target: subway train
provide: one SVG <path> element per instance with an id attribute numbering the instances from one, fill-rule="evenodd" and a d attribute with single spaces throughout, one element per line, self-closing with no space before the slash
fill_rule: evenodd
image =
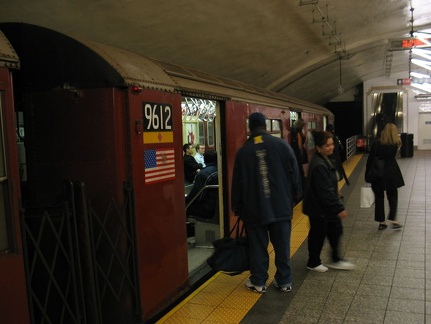
<path id="1" fill-rule="evenodd" d="M 306 123 L 306 130 L 325 128 L 326 124 L 334 122 L 334 115 L 323 107 L 235 81 L 146 57 L 136 53 L 64 34 L 38 26 L 19 23 L 0 23 L 0 71 L 2 170 L 1 180 L 0 247 L 0 312 L 3 323 L 152 323 L 167 309 L 183 298 L 212 273 L 205 261 L 212 252 L 211 244 L 214 239 L 227 235 L 236 220 L 229 207 L 230 187 L 235 153 L 248 137 L 247 118 L 252 112 L 262 112 L 267 118 L 267 131 L 289 142 L 289 131 L 294 121 L 301 117 Z M 218 211 L 211 220 L 186 218 L 185 196 L 189 189 L 184 180 L 183 143 L 201 144 L 218 152 Z M 308 146 L 310 155 L 313 149 L 311 141 Z"/>

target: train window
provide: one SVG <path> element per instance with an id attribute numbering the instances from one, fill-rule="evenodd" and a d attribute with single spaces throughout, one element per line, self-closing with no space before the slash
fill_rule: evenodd
<path id="1" fill-rule="evenodd" d="M 202 123 L 198 123 L 198 137 L 199 139 L 197 143 L 195 144 L 205 143 L 205 138 L 204 123 L 200 122 Z"/>
<path id="2" fill-rule="evenodd" d="M 276 137 L 282 138 L 282 133 L 281 120 L 275 119 L 271 119 L 267 118 L 266 121 L 266 129 L 268 133 Z M 248 120 L 247 118 L 246 125 L 248 131 L 249 129 Z M 248 138 L 249 134 L 247 137 Z"/>
<path id="3" fill-rule="evenodd" d="M 8 248 L 7 225 L 7 221 L 6 217 L 7 211 L 7 183 L 6 160 L 4 140 L 3 118 L 2 113 L 3 110 L 1 92 L 0 94 L 0 251 L 4 251 Z"/>
<path id="4" fill-rule="evenodd" d="M 272 125 L 271 121 L 270 119 L 266 119 L 266 129 L 267 131 L 271 131 L 272 129 L 271 125 Z"/>
<path id="5" fill-rule="evenodd" d="M 207 140 L 207 144 L 209 147 L 213 147 L 215 146 L 214 133 L 214 122 L 207 122 L 207 135 L 208 133 Z"/>
<path id="6" fill-rule="evenodd" d="M 273 136 L 281 138 L 282 137 L 281 124 L 281 120 L 275 119 L 267 119 L 267 131 Z"/>
<path id="7" fill-rule="evenodd" d="M 199 98 L 183 97 L 181 105 L 182 110 L 183 132 L 183 142 L 193 144 L 204 144 L 207 148 L 211 148 L 215 147 L 214 120 L 216 117 L 216 110 L 218 103 L 217 101 Z"/>
<path id="8" fill-rule="evenodd" d="M 281 131 L 281 121 L 279 120 L 272 120 L 272 131 Z"/>
<path id="9" fill-rule="evenodd" d="M 314 121 L 309 121 L 307 124 L 307 129 L 310 130 L 311 130 L 316 128 L 316 122 Z"/>
<path id="10" fill-rule="evenodd" d="M 299 116 L 300 115 L 296 112 L 292 111 L 290 111 L 290 119 L 291 123 L 290 126 L 292 127 L 295 121 L 298 120 Z"/>

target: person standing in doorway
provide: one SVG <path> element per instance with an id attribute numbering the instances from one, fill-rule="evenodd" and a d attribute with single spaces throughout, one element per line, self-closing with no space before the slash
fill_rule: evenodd
<path id="1" fill-rule="evenodd" d="M 397 128 L 393 123 L 389 123 L 384 126 L 380 138 L 372 144 L 366 165 L 366 175 L 374 158 L 380 158 L 384 160 L 384 172 L 383 177 L 371 183 L 372 189 L 375 196 L 375 221 L 379 223 L 378 229 L 383 230 L 387 228 L 384 205 L 384 193 L 386 190 L 386 194 L 389 205 L 389 211 L 388 220 L 390 221 L 392 229 L 400 230 L 403 226 L 396 221 L 396 216 L 398 200 L 398 191 L 397 189 L 405 185 L 402 174 L 396 160 L 396 155 L 398 150 L 401 146 L 401 140 L 398 134 Z"/>
<path id="2" fill-rule="evenodd" d="M 260 113 L 254 113 L 249 116 L 249 127 L 251 134 L 245 143 L 237 152 L 234 165 L 231 195 L 232 211 L 243 220 L 249 241 L 250 257 L 250 276 L 246 283 L 246 288 L 255 292 L 262 293 L 266 292 L 266 283 L 268 279 L 268 270 L 269 264 L 268 245 L 270 240 L 274 248 L 276 271 L 273 284 L 283 292 L 290 292 L 292 288 L 292 276 L 290 262 L 290 250 L 291 222 L 293 215 L 294 196 L 302 195 L 302 190 L 299 171 L 293 150 L 288 143 L 267 133 L 265 116 Z"/>
<path id="3" fill-rule="evenodd" d="M 334 142 L 332 133 L 325 131 L 319 131 L 313 130 L 312 133 L 316 150 L 308 168 L 307 181 L 307 188 L 305 192 L 303 203 L 303 212 L 309 217 L 310 227 L 308 238 L 308 244 L 309 258 L 307 264 L 307 269 L 319 272 L 324 272 L 328 270 L 328 267 L 343 270 L 352 270 L 355 266 L 351 262 L 343 260 L 339 254 L 339 243 L 343 230 L 342 219 L 346 218 L 348 214 L 340 198 L 338 190 L 338 182 L 341 178 L 341 176 L 332 162 L 329 158 L 333 153 L 334 147 Z M 332 251 L 331 257 L 333 262 L 326 266 L 321 263 L 320 256 L 326 236 L 328 238 Z"/>

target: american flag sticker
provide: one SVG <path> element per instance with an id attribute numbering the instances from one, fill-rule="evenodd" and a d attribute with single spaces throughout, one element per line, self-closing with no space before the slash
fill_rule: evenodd
<path id="1" fill-rule="evenodd" d="M 174 148 L 167 148 L 165 149 L 156 149 L 144 150 L 145 172 L 145 184 L 148 184 L 163 181 L 175 179 L 175 171 Z"/>

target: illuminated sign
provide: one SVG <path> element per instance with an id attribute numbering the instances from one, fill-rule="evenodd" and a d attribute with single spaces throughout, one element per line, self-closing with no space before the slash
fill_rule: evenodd
<path id="1" fill-rule="evenodd" d="M 411 79 L 409 78 L 404 78 L 402 79 L 397 79 L 397 85 L 410 85 L 411 83 Z"/>
<path id="2" fill-rule="evenodd" d="M 431 48 L 431 39 L 429 38 L 424 38 L 406 37 L 408 38 L 389 39 L 388 49 L 389 51 L 404 50 L 409 50 L 413 48 Z"/>

